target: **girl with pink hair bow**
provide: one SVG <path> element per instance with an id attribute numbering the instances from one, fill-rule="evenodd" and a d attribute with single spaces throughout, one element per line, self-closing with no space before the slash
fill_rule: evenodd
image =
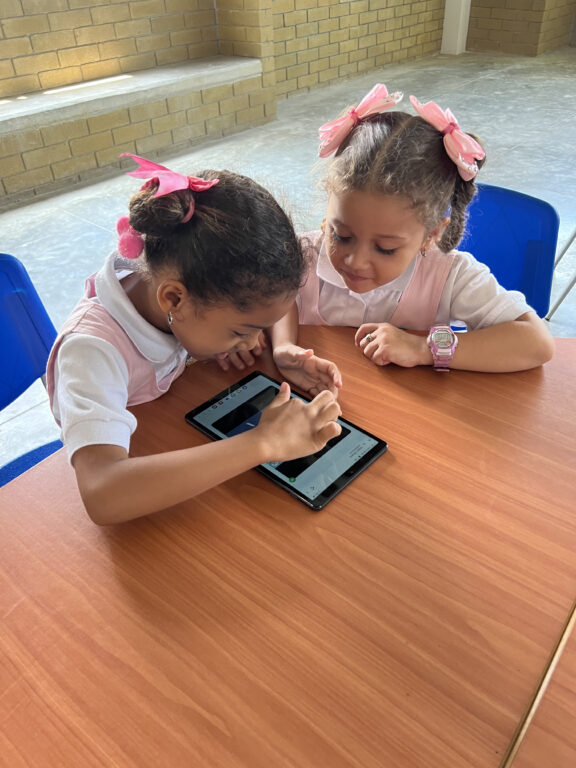
<path id="1" fill-rule="evenodd" d="M 513 371 L 539 366 L 553 355 L 553 341 L 546 327 L 520 293 L 503 289 L 486 267 L 469 254 L 456 250 L 464 232 L 467 208 L 476 193 L 475 178 L 485 159 L 484 149 L 475 137 L 463 131 L 452 112 L 432 102 L 422 104 L 413 96 L 409 97 L 416 115 L 395 108 L 403 97 L 378 83 L 356 107 L 320 128 L 320 157 L 331 157 L 326 180 L 327 210 L 322 229 L 302 235 L 310 263 L 307 280 L 289 314 L 272 329 L 275 362 L 287 379 L 302 360 L 313 357 L 313 352 L 297 346 L 298 323 L 356 326 L 355 343 L 361 353 L 379 366 L 394 363 L 401 366 L 429 365 L 442 372 L 453 368 L 480 371 Z M 455 333 L 452 327 L 465 327 L 466 333 Z"/>
<path id="2" fill-rule="evenodd" d="M 129 174 L 146 182 L 130 201 L 129 215 L 118 220 L 119 244 L 100 271 L 87 280 L 86 292 L 59 333 L 47 364 L 47 385 L 53 413 L 60 427 L 88 515 L 99 525 L 122 522 L 166 508 L 197 495 L 260 463 L 289 460 L 314 453 L 341 432 L 336 420 L 341 410 L 330 387 L 335 366 L 328 361 L 314 361 L 315 380 L 323 382 L 311 403 L 291 398 L 287 381 L 253 430 L 207 445 L 142 457 L 129 456 L 130 437 L 138 424 L 129 407 L 161 397 L 190 361 L 213 359 L 221 364 L 230 358 L 239 368 L 252 363 L 260 351 L 261 333 L 285 315 L 295 298 L 305 272 L 303 253 L 289 218 L 270 194 L 251 179 L 228 171 L 204 171 L 194 177 L 179 173 L 140 157 L 130 155 L 139 167 Z"/>

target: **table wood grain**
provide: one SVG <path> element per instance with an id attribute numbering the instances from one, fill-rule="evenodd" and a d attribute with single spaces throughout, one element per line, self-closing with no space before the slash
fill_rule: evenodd
<path id="1" fill-rule="evenodd" d="M 528 720 L 517 751 L 511 755 L 511 765 L 515 768 L 541 768 L 546 765 L 555 768 L 573 768 L 576 764 L 576 637 L 574 627 L 576 622 L 575 607 L 567 624 L 565 642 L 549 682 L 543 693 L 533 717 Z"/>
<path id="2" fill-rule="evenodd" d="M 99 528 L 87 520 L 65 454 L 60 451 L 0 491 L 0 766 L 120 766 L 124 768 L 497 768 L 541 678 L 576 594 L 574 489 L 576 485 L 576 340 L 558 340 L 556 358 L 543 368 L 515 374 L 436 373 L 430 369 L 376 368 L 353 345 L 353 329 L 303 328 L 303 343 L 338 361 L 345 377 L 341 400 L 344 416 L 386 439 L 390 449 L 321 512 L 313 512 L 253 470 L 170 510 L 117 527 Z M 184 413 L 242 376 L 204 363 L 191 366 L 162 399 L 134 408 L 140 423 L 131 447 L 134 455 L 204 443 L 208 439 L 184 422 Z M 257 367 L 275 373 L 267 357 Z"/>

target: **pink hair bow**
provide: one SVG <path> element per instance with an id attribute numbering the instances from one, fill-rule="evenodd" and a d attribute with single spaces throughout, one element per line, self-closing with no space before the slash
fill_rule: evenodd
<path id="1" fill-rule="evenodd" d="M 318 129 L 321 142 L 318 153 L 319 157 L 324 158 L 334 153 L 353 128 L 363 119 L 385 111 L 396 105 L 403 97 L 403 93 L 399 92 L 389 94 L 385 85 L 377 83 L 355 108 L 351 108 L 344 116 L 325 124 Z"/>
<path id="2" fill-rule="evenodd" d="M 410 96 L 410 100 L 417 113 L 426 121 L 443 134 L 445 147 L 448 155 L 457 166 L 460 176 L 466 181 L 471 181 L 479 171 L 476 160 L 482 160 L 485 156 L 485 152 L 479 143 L 469 135 L 462 131 L 454 115 L 449 109 L 443 110 L 435 103 L 431 101 L 423 105 L 414 96 Z"/>
<path id="3" fill-rule="evenodd" d="M 166 195 L 178 190 L 189 189 L 196 191 L 204 191 L 218 184 L 219 179 L 207 180 L 188 176 L 170 170 L 163 166 L 141 157 L 128 153 L 121 153 L 119 157 L 129 156 L 139 164 L 139 168 L 127 174 L 133 177 L 149 180 L 158 179 L 158 188 L 154 196 L 157 197 Z"/>

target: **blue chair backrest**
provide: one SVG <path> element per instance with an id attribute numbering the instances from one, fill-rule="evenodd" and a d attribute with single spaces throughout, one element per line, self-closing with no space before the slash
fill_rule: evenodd
<path id="1" fill-rule="evenodd" d="M 470 205 L 467 232 L 457 249 L 472 253 L 478 260 L 488 266 L 500 284 L 508 290 L 520 290 L 541 318 L 548 313 L 560 217 L 554 207 L 546 201 L 503 187 L 479 183 L 477 195 Z"/>
<path id="2" fill-rule="evenodd" d="M 56 337 L 56 331 L 42 303 L 26 270 L 20 261 L 11 255 L 0 254 L 0 337 L 1 341 L 0 360 L 0 410 L 12 402 L 26 390 L 34 381 L 44 375 L 50 350 Z"/>

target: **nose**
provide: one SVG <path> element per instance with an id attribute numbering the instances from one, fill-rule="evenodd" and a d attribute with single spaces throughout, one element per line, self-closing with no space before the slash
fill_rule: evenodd
<path id="1" fill-rule="evenodd" d="M 366 267 L 369 261 L 368 253 L 368 249 L 366 245 L 360 242 L 356 241 L 350 248 L 344 259 L 346 266 L 356 271 L 362 271 L 362 269 Z"/>

